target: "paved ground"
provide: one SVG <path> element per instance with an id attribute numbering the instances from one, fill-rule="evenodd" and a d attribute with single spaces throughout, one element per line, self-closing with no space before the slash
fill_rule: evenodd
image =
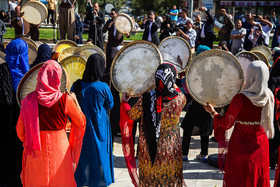
<path id="1" fill-rule="evenodd" d="M 196 155 L 200 153 L 200 136 L 193 136 L 191 142 L 189 159 L 189 163 L 185 162 L 183 164 L 183 175 L 186 183 L 188 187 L 221 187 L 222 185 L 223 174 L 216 168 L 211 166 L 207 163 L 203 163 L 195 159 Z M 122 151 L 121 142 L 121 138 L 115 138 L 114 147 L 114 161 L 115 183 L 109 186 L 111 187 L 133 187 L 128 173 L 126 167 Z M 210 140 L 209 147 L 209 154 L 217 154 L 217 143 Z M 274 176 L 275 170 L 271 170 L 270 173 L 271 182 L 271 186 L 273 186 L 274 180 Z M 185 115 L 184 113 L 180 116 L 182 117 Z M 181 133 L 182 136 L 182 130 Z"/>

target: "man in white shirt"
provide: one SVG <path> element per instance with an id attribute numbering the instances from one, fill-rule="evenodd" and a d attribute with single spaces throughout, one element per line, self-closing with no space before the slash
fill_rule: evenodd
<path id="1" fill-rule="evenodd" d="M 263 30 L 261 25 L 259 23 L 258 25 L 251 28 L 251 31 L 248 37 L 248 38 L 252 43 L 252 48 L 260 45 L 266 45 L 265 43 L 268 37 L 269 40 L 269 37 Z"/>
<path id="2" fill-rule="evenodd" d="M 269 21 L 266 19 L 264 19 L 261 15 L 257 15 L 259 16 L 252 16 L 250 21 L 251 25 L 256 26 L 259 24 L 253 20 L 254 18 L 255 17 L 256 17 L 261 24 L 262 24 L 262 29 L 263 31 L 268 37 L 265 38 L 265 40 L 264 44 L 267 46 L 269 46 L 269 38 L 270 32 L 271 32 L 273 28 L 273 24 Z"/>
<path id="3" fill-rule="evenodd" d="M 182 36 L 185 40 L 186 39 L 189 44 L 191 48 L 193 54 L 195 51 L 195 44 L 197 35 L 196 31 L 192 28 L 193 24 L 193 21 L 191 19 L 187 19 L 186 24 L 184 26 L 185 29 L 181 30 L 180 28 L 179 31 L 177 33 L 178 36 Z"/>

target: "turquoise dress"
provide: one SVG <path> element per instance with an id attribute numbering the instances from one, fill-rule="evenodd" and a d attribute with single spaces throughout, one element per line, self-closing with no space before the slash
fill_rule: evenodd
<path id="1" fill-rule="evenodd" d="M 112 149 L 111 128 L 109 119 L 108 115 L 108 111 L 113 107 L 114 103 L 112 94 L 107 84 L 99 81 L 90 83 L 81 81 L 82 95 L 78 100 L 82 110 L 86 117 L 86 129 L 85 134 L 83 140 L 83 144 L 81 152 L 80 158 L 75 175 L 75 179 L 78 187 L 81 186 L 87 186 L 91 187 L 100 186 L 108 186 L 112 183 L 114 183 L 114 173 Z"/>

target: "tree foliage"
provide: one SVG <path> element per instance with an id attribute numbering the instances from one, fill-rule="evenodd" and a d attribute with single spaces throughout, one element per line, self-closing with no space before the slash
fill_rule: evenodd
<path id="1" fill-rule="evenodd" d="M 178 7 L 183 7 L 181 6 L 184 1 L 185 0 L 148 0 L 150 1 L 144 0 L 132 0 L 132 14 L 137 16 L 140 15 L 146 14 L 149 10 L 154 10 L 157 14 L 161 15 L 165 13 L 165 12 L 169 12 L 172 8 L 174 4 L 175 5 Z"/>

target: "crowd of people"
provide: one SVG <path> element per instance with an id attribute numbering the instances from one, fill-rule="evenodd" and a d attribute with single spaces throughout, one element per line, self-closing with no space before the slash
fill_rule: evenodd
<path id="1" fill-rule="evenodd" d="M 269 168 L 275 169 L 276 163 L 275 186 L 280 185 L 280 174 L 277 150 L 280 143 L 279 119 L 280 97 L 280 58 L 279 37 L 280 27 L 274 14 L 272 15 L 276 28 L 272 43 L 274 49 L 273 64 L 270 71 L 263 61 L 254 61 L 248 66 L 244 89 L 234 97 L 224 115 L 219 114 L 209 102 L 206 106 L 202 106 L 188 94 L 183 76 L 177 77 L 178 73 L 173 65 L 168 63 L 160 64 L 155 73 L 155 87 L 138 98 L 130 98 L 125 92 L 120 99 L 120 94 L 111 82 L 110 71 L 114 57 L 124 45 L 124 36 L 130 37 L 130 33 L 122 33 L 117 30 L 114 22 L 119 12 L 114 7 L 110 12 L 110 19 L 106 22 L 97 2 L 92 3 L 88 0 L 86 4 L 86 21 L 89 25 L 89 41 L 104 50 L 104 42 L 103 33 L 108 32 L 108 40 L 106 44 L 106 61 L 100 54 L 92 54 L 87 60 L 83 76 L 74 83 L 70 91 L 61 92 L 60 88 L 63 70 L 47 44 L 40 45 L 35 62 L 28 62 L 28 44 L 19 37 L 30 37 L 30 24 L 25 21 L 18 5 L 14 7 L 12 24 L 15 29 L 15 38 L 4 49 L 6 63 L 0 64 L 0 117 L 5 123 L 0 135 L 0 146 L 3 153 L 0 157 L 0 186 L 98 186 L 109 186 L 114 180 L 113 145 L 114 137 L 121 134 L 125 161 L 133 184 L 137 186 L 185 186 L 183 175 L 183 162 L 189 160 L 190 142 L 194 126 L 198 126 L 201 139 L 201 152 L 195 158 L 206 163 L 208 154 L 209 136 L 214 132 L 215 138 L 223 152 L 219 154 L 218 164 L 224 173 L 224 186 L 270 186 Z M 183 38 L 188 42 L 193 54 L 199 55 L 205 51 L 213 49 L 213 42 L 216 38 L 214 31 L 214 17 L 206 7 L 200 7 L 201 15 L 197 15 L 194 20 L 188 17 L 188 10 L 183 8 L 180 12 L 174 4 L 171 10 L 163 15 L 161 22 L 154 11 L 149 11 L 141 26 L 144 30 L 142 39 L 157 45 L 166 37 L 176 35 Z M 269 35 L 274 25 L 266 18 L 248 13 L 244 22 L 239 19 L 234 20 L 223 8 L 220 12 L 226 20 L 218 33 L 220 39 L 219 48 L 235 55 L 241 51 L 250 49 L 259 45 L 269 46 Z M 61 1 L 59 12 L 60 37 L 83 43 L 83 25 L 81 17 L 74 10 L 75 0 Z M 43 63 L 38 73 L 36 90 L 30 93 L 18 104 L 16 100 L 16 93 L 21 79 L 30 69 L 39 63 Z M 136 129 L 139 121 L 139 139 L 137 151 L 138 166 L 137 170 L 134 147 Z M 187 113 L 182 122 L 183 136 L 182 141 L 180 135 L 179 118 L 183 108 L 187 108 Z M 6 26 L 0 21 L 0 43 L 2 44 Z M 225 131 L 233 126 L 234 130 L 228 143 L 225 139 Z M 49 6 L 50 22 L 53 23 L 53 6 Z M 71 130 L 68 138 L 65 129 L 70 124 Z M 201 17 L 205 17 L 205 22 L 201 22 Z M 178 87 L 183 87 L 183 93 Z"/>

